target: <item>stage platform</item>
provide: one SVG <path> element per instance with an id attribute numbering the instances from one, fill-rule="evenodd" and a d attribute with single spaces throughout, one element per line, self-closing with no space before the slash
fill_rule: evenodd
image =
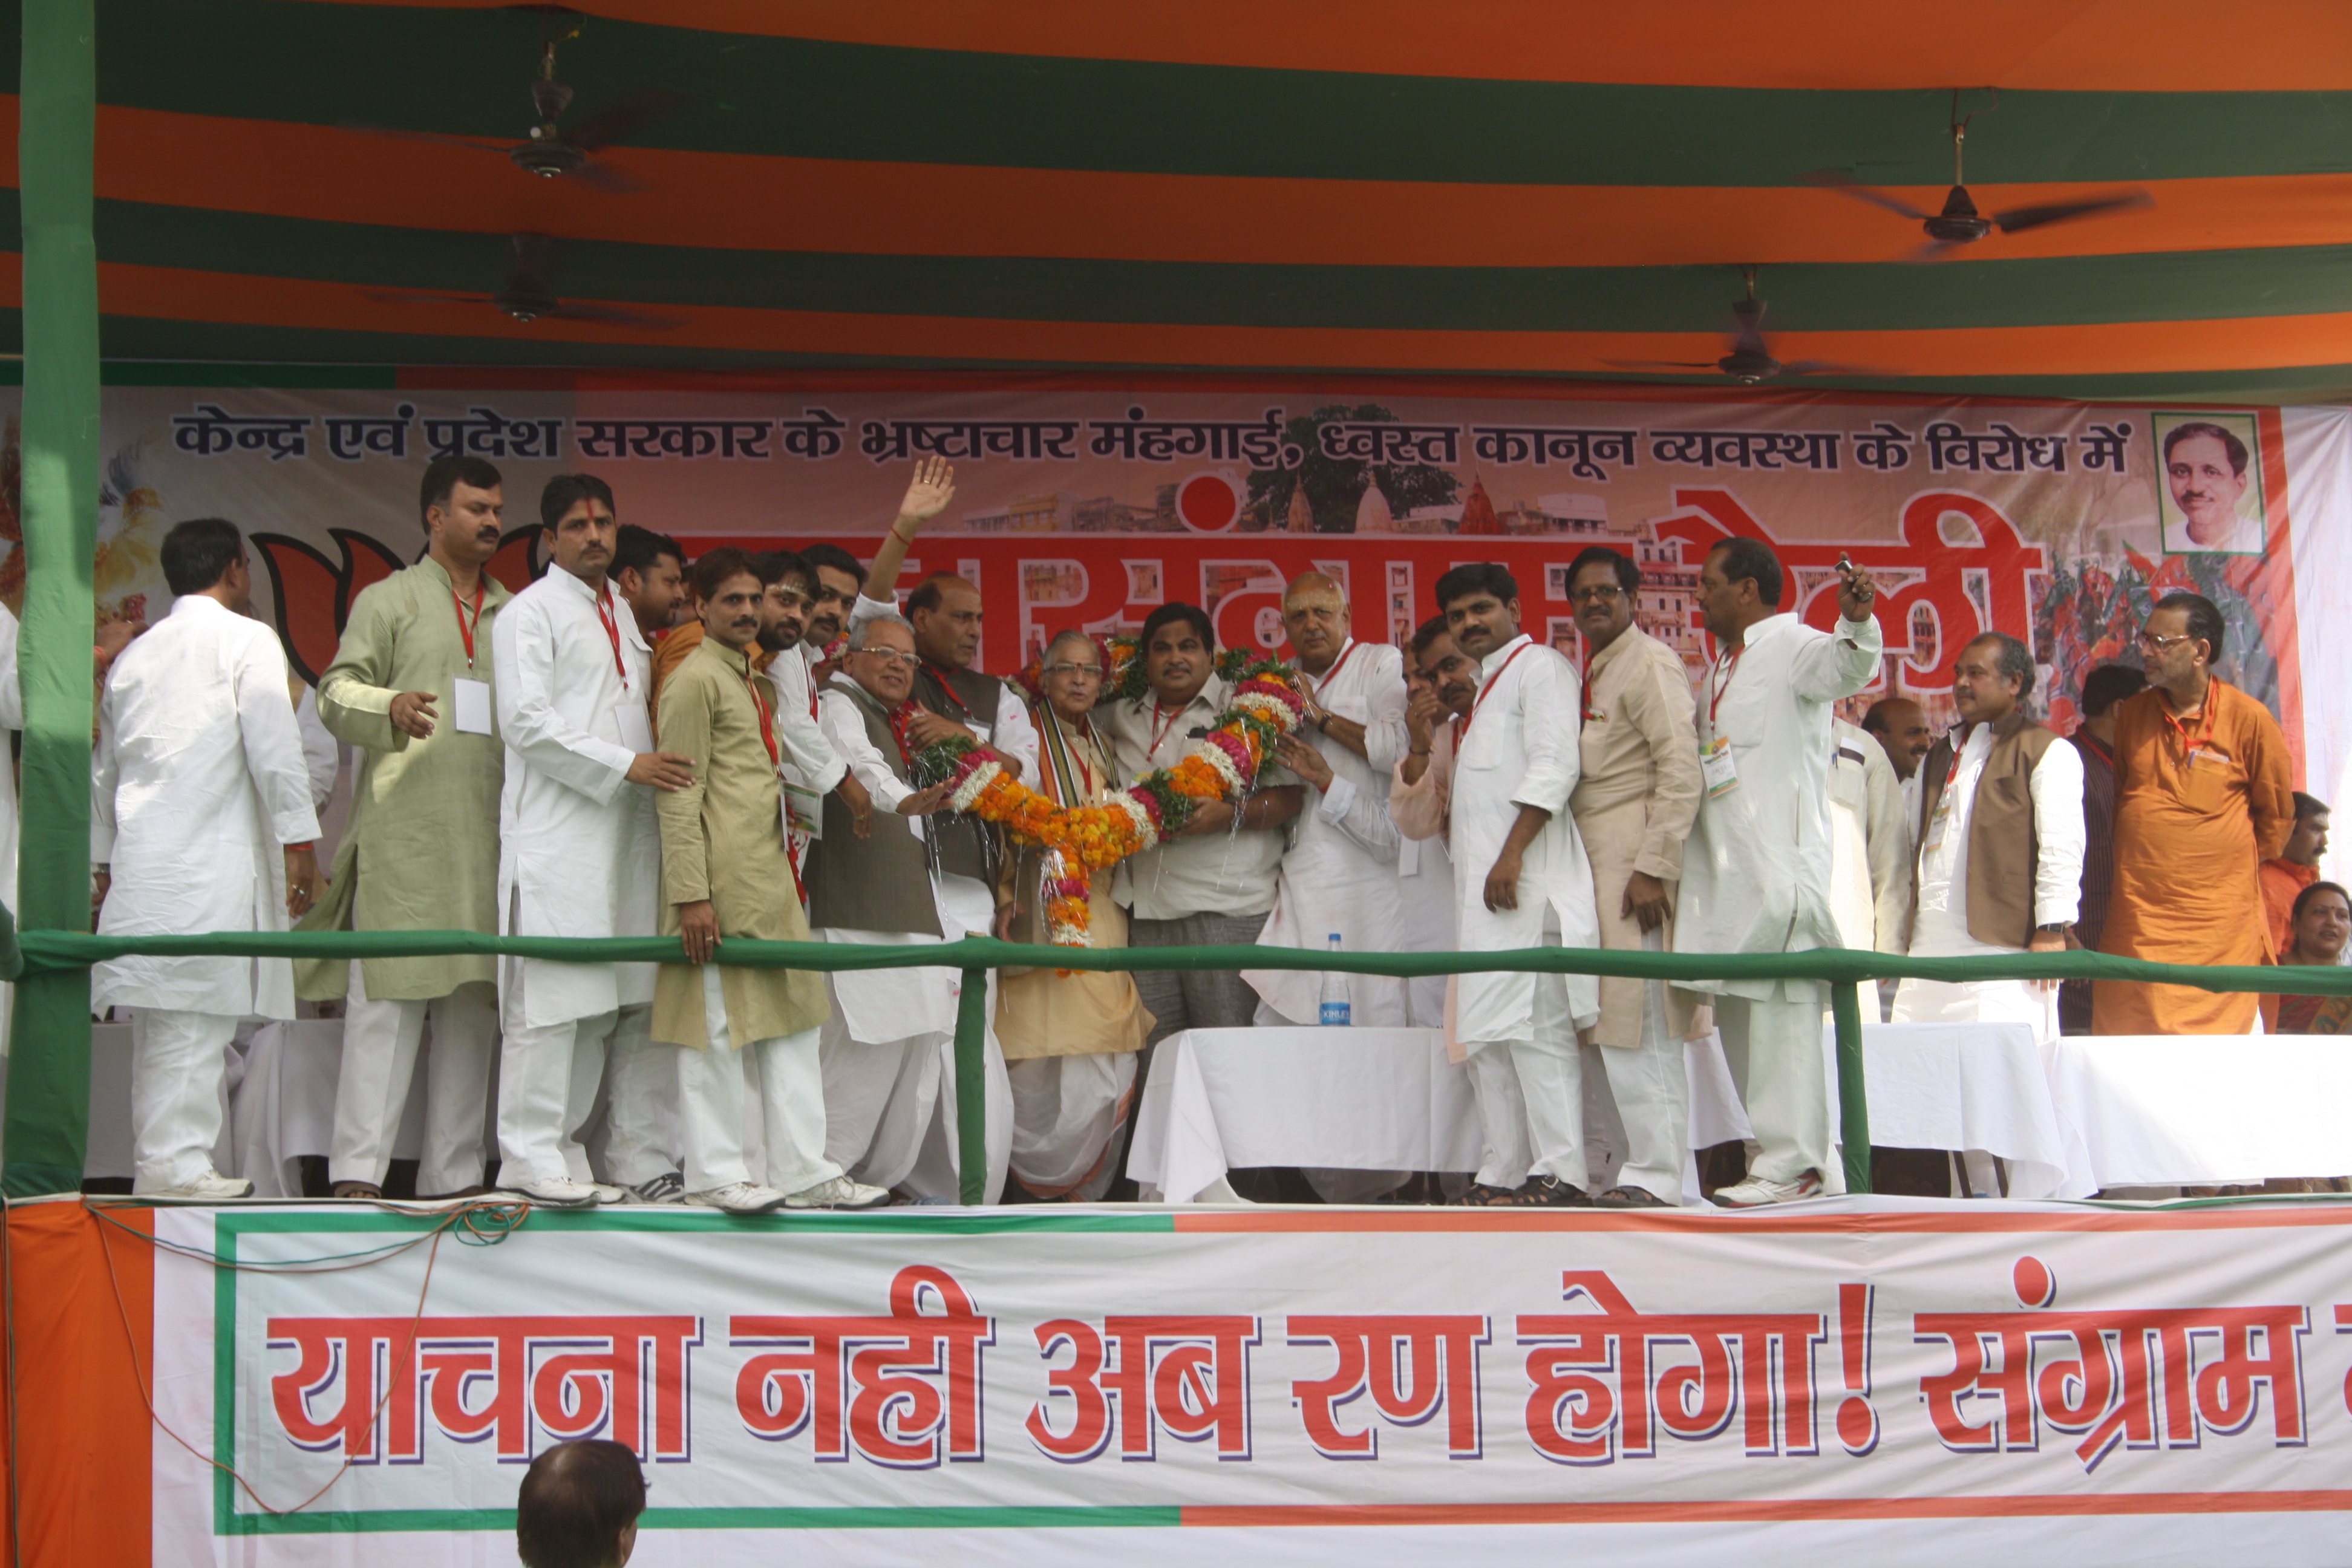
<path id="1" fill-rule="evenodd" d="M 8 1215 L 12 1527 L 27 1564 L 510 1564 L 513 1496 L 524 1464 L 551 1442 L 593 1434 L 636 1447 L 653 1485 L 636 1564 L 999 1563 L 1032 1568 L 1223 1563 L 1555 1564 L 1571 1552 L 1624 1564 L 1786 1559 L 1824 1563 L 2340 1563 L 2352 1560 L 2352 1203 L 2320 1198 L 2160 1205 L 1843 1198 L 1747 1213 L 1337 1208 L 929 1207 L 750 1220 L 667 1207 L 572 1213 L 270 1202 L 198 1207 L 68 1198 L 16 1205 Z"/>

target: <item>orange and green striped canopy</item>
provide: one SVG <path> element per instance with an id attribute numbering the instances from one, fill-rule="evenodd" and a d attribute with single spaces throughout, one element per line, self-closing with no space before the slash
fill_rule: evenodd
<path id="1" fill-rule="evenodd" d="M 656 88 L 686 100 L 605 156 L 644 189 L 619 195 L 529 175 L 489 151 L 356 132 L 347 123 L 515 142 L 534 121 L 527 90 L 551 21 L 534 7 L 329 0 L 100 0 L 96 212 L 105 353 L 110 359 L 744 369 L 808 366 L 1493 374 L 1708 382 L 1612 369 L 1612 361 L 1709 361 L 1722 353 L 1741 264 L 1757 264 L 1777 354 L 1873 368 L 1825 384 L 2071 396 L 2327 400 L 2352 392 L 2352 4 L 2313 0 L 2221 7 L 2204 0 L 596 0 L 557 57 L 577 121 Z M 1952 89 L 1971 110 L 1969 186 L 1988 212 L 2145 187 L 2149 208 L 1985 240 L 1954 259 L 1912 265 L 1917 225 L 1803 181 L 1826 167 L 1933 210 L 1949 184 Z M 519 230 L 551 236 L 556 292 L 674 322 L 511 321 L 487 302 L 381 296 L 499 289 Z"/>

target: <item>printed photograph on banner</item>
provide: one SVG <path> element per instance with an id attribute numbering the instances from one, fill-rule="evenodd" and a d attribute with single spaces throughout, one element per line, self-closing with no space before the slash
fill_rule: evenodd
<path id="1" fill-rule="evenodd" d="M 2259 433 L 2254 416 L 2246 413 L 2164 413 L 2150 416 L 2164 480 L 2159 491 L 2163 552 L 2168 555 L 2202 552 L 2260 555 L 2266 546 L 2266 528 Z"/>

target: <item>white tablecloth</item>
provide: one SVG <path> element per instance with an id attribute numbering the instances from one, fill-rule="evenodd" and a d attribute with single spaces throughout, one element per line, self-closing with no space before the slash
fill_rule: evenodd
<path id="1" fill-rule="evenodd" d="M 1870 1136 L 1874 1146 L 1944 1150 L 1996 1156 L 2008 1166 L 2008 1196 L 2023 1199 L 2084 1196 L 2094 1190 L 2074 1173 L 2033 1032 L 2026 1024 L 1883 1024 L 1865 1021 L 1864 1035 Z M 1824 1025 L 1824 1054 L 1832 1130 L 1841 1125 L 1833 1029 Z"/>
<path id="2" fill-rule="evenodd" d="M 2337 1037 L 2262 1036 L 2258 1037 L 2063 1037 L 2047 1054 L 2048 1080 L 2063 1134 L 2070 1183 L 2085 1192 L 2112 1187 L 2250 1183 L 2267 1178 L 2352 1174 L 2352 1047 Z"/>
<path id="3" fill-rule="evenodd" d="M 1195 1030 L 1171 1037 L 1158 1047 L 1135 1123 L 1129 1173 L 1171 1202 L 1191 1202 L 1234 1168 L 1276 1165 L 1467 1173 L 1482 1163 L 1483 1140 L 1467 1069 L 1447 1061 L 1440 1030 L 1300 1027 Z M 1717 1047 L 1710 1039 L 1689 1047 L 1688 1067 L 1694 1089 L 1690 1142 L 1695 1149 L 1748 1137 L 1749 1130 Z M 1596 1064 L 1587 1065 L 1588 1091 L 1603 1079 Z"/>

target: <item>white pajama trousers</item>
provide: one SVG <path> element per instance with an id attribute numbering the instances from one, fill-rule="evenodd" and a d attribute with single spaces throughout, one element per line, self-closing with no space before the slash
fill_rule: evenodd
<path id="1" fill-rule="evenodd" d="M 764 1184 L 791 1194 L 800 1193 L 842 1174 L 842 1167 L 826 1158 L 827 1119 L 818 1028 L 746 1043 L 735 1043 L 726 1008 L 719 967 L 704 965 L 705 1019 L 711 1042 L 706 1049 L 667 1046 L 676 1056 L 685 1188 L 693 1194 L 753 1180 L 745 1147 L 747 1112 L 755 1091 L 765 1152 Z M 747 1084 L 746 1056 L 756 1061 L 757 1090 Z"/>
<path id="2" fill-rule="evenodd" d="M 593 1114 L 600 1079 L 608 1092 L 607 1180 L 633 1186 L 676 1169 L 671 1154 L 677 1139 L 677 1077 L 671 1047 L 650 1044 L 650 1005 L 638 1005 L 585 1018 L 537 1026 L 510 1021 L 500 1055 L 498 1125 L 502 1182 L 592 1179 L 590 1162 L 577 1137 Z"/>
<path id="3" fill-rule="evenodd" d="M 360 963 L 352 965 L 330 1154 L 330 1180 L 382 1185 L 408 1096 L 423 1032 L 429 1018 L 433 1039 L 426 1058 L 426 1116 L 416 1187 L 422 1195 L 446 1194 L 483 1182 L 485 1109 L 498 1028 L 496 990 L 488 983 L 470 983 L 438 999 L 378 1000 L 366 995 Z"/>
<path id="4" fill-rule="evenodd" d="M 1007 1064 L 1013 1118 L 1009 1165 L 1013 1175 L 1035 1196 L 1098 1202 L 1116 1176 L 1115 1137 L 1127 1121 L 1138 1057 L 1132 1052 L 1045 1057 L 1017 1060 Z"/>
<path id="5" fill-rule="evenodd" d="M 1827 1194 L 1843 1193 L 1843 1169 L 1835 1152 L 1828 1109 L 1823 1062 L 1823 1017 L 1827 1004 L 1824 984 L 1816 981 L 1785 980 L 1777 984 L 1773 999 L 1759 1001 L 1727 995 L 1714 997 L 1715 1014 L 1728 1064 L 1740 1089 L 1759 1150 L 1750 1173 L 1778 1183 L 1795 1183 L 1809 1171 L 1819 1173 Z"/>
<path id="6" fill-rule="evenodd" d="M 222 1133 L 225 1053 L 241 1020 L 233 1016 L 140 1005 L 132 1011 L 131 1122 L 134 1156 L 134 1192 L 146 1193 L 184 1185 L 214 1170 L 213 1153 Z"/>

